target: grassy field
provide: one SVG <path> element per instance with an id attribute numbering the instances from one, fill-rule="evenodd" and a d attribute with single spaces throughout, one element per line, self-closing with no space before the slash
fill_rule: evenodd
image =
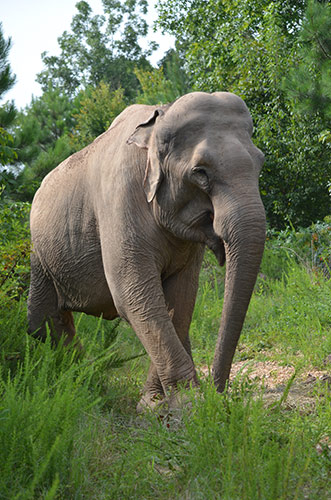
<path id="1" fill-rule="evenodd" d="M 325 251 L 330 241 L 330 231 L 325 230 L 322 254 L 310 231 L 308 240 L 310 247 L 300 254 L 305 245 L 294 233 L 269 241 L 236 355 L 229 392 L 221 395 L 215 392 L 209 375 L 222 305 L 224 270 L 218 268 L 212 255 L 207 252 L 202 272 L 199 292 L 191 328 L 193 354 L 201 379 L 201 395 L 191 394 L 191 406 L 179 416 L 161 420 L 152 415 L 137 416 L 135 409 L 146 374 L 148 359 L 133 332 L 124 322 L 109 322 L 76 314 L 78 333 L 86 352 L 78 358 L 74 350 L 60 346 L 53 348 L 48 340 L 44 345 L 26 335 L 26 302 L 24 290 L 12 300 L 7 283 L 14 279 L 14 272 L 3 283 L 0 323 L 1 336 L 0 409 L 0 499 L 218 499 L 227 500 L 330 499 L 331 483 L 331 377 L 331 285 Z M 17 268 L 18 277 L 25 272 Z"/>

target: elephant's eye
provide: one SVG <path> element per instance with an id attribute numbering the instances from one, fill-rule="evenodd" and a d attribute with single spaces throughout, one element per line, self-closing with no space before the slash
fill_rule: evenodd
<path id="1" fill-rule="evenodd" d="M 208 191 L 210 186 L 209 183 L 209 179 L 205 169 L 203 167 L 197 166 L 199 167 L 194 167 L 191 172 L 191 176 L 192 182 L 199 186 L 199 187 L 205 191 Z"/>

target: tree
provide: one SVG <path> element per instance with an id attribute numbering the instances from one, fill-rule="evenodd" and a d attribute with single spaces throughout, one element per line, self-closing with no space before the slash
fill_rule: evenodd
<path id="1" fill-rule="evenodd" d="M 16 153 L 13 147 L 13 140 L 12 136 L 8 131 L 14 120 L 16 115 L 16 110 L 13 102 L 8 102 L 0 107 L 0 164 L 5 165 L 15 160 L 16 156 Z M 8 59 L 9 51 L 11 47 L 11 39 L 6 40 L 3 35 L 2 29 L 2 25 L 0 22 L 0 101 L 6 92 L 13 87 L 16 79 L 15 75 L 12 74 Z"/>
<path id="2" fill-rule="evenodd" d="M 322 131 L 323 137 L 327 138 L 330 134 L 331 110 L 331 5 L 327 2 L 320 2 L 313 0 L 309 0 L 302 28 L 297 41 L 297 47 L 298 61 L 295 67 L 291 71 L 289 76 L 286 81 L 286 87 L 290 95 L 294 101 L 294 105 L 298 112 L 308 117 L 318 117 Z M 331 135 L 329 138 L 331 143 Z"/>
<path id="3" fill-rule="evenodd" d="M 300 26 L 304 4 L 304 0 L 288 0 L 284 2 L 274 2 L 267 0 L 160 0 L 158 5 L 160 13 L 158 23 L 163 30 L 175 36 L 179 50 L 185 59 L 194 82 L 197 88 L 209 91 L 233 86 L 237 80 L 241 80 L 241 70 L 245 65 L 248 50 L 250 55 L 256 51 L 261 59 L 261 45 L 259 41 L 265 30 L 264 17 L 270 8 L 277 17 L 277 23 L 282 33 L 293 40 Z M 260 58 L 260 67 L 262 62 Z"/>
<path id="4" fill-rule="evenodd" d="M 13 131 L 15 138 L 15 147 L 18 152 L 17 161 L 25 167 L 19 172 L 17 179 L 21 184 L 15 196 L 25 199 L 31 199 L 36 189 L 45 175 L 73 152 L 83 147 L 108 128 L 113 119 L 130 103 L 134 102 L 141 86 L 134 70 L 147 71 L 153 69 L 146 59 L 156 45 L 151 42 L 148 50 L 142 50 L 139 39 L 147 35 L 148 27 L 145 17 L 147 10 L 147 0 L 103 0 L 104 16 L 93 16 L 89 5 L 85 0 L 77 3 L 77 12 L 73 18 L 70 32 L 64 32 L 58 40 L 61 51 L 60 56 L 41 55 L 46 68 L 36 78 L 42 86 L 43 96 L 33 99 L 30 105 L 18 115 Z"/>
<path id="5" fill-rule="evenodd" d="M 50 88 L 39 97 L 32 99 L 31 104 L 18 114 L 13 131 L 15 147 L 17 151 L 17 161 L 25 166 L 17 175 L 17 181 L 21 184 L 16 194 L 20 198 L 31 200 L 36 189 L 45 175 L 68 156 L 76 150 L 69 137 L 75 126 L 76 122 L 75 115 L 79 108 L 79 100 L 71 100 L 58 89 Z"/>
<path id="6" fill-rule="evenodd" d="M 160 15 L 159 23 L 164 30 L 176 36 L 180 53 L 185 59 L 190 78 L 196 90 L 212 91 L 223 90 L 234 92 L 243 98 L 251 111 L 256 126 L 254 142 L 266 153 L 266 161 L 262 174 L 260 184 L 269 223 L 275 227 L 282 227 L 290 221 L 295 225 L 308 225 L 313 221 L 327 215 L 330 206 L 325 173 L 330 170 L 330 165 L 321 144 L 317 141 L 318 119 L 308 121 L 296 112 L 292 101 L 283 85 L 283 79 L 298 63 L 297 41 L 302 28 L 305 11 L 305 2 L 290 0 L 279 2 L 267 0 L 159 0 Z"/>
<path id="7" fill-rule="evenodd" d="M 21 162 L 31 158 L 25 156 L 26 152 L 24 148 L 25 145 L 36 143 L 41 150 L 45 151 L 57 141 L 62 135 L 71 131 L 75 124 L 75 119 L 73 115 L 79 106 L 79 102 L 70 99 L 57 88 L 50 88 L 43 93 L 41 97 L 33 97 L 30 105 L 26 107 L 24 111 L 19 114 L 18 121 L 15 131 L 15 135 L 18 149 L 20 149 L 19 156 Z M 31 130 L 34 133 L 27 132 Z"/>
<path id="8" fill-rule="evenodd" d="M 176 93 L 176 97 L 178 97 L 192 91 L 192 82 L 189 77 L 186 66 L 185 60 L 181 56 L 179 51 L 177 48 L 168 50 L 160 61 L 158 66 L 163 68 L 164 75 L 167 80 L 171 81 L 173 92 Z"/>
<path id="9" fill-rule="evenodd" d="M 159 104 L 165 104 L 173 101 L 180 97 L 185 91 L 181 93 L 181 81 L 166 79 L 162 65 L 158 68 L 155 68 L 150 71 L 147 71 L 136 69 L 135 73 L 139 81 L 141 87 L 141 91 L 137 97 L 136 102 L 142 104 L 156 105 Z"/>
<path id="10" fill-rule="evenodd" d="M 42 86 L 43 90 L 47 90 L 50 84 L 59 88 L 69 96 L 75 96 L 79 91 L 88 87 L 95 87 L 102 81 L 108 83 L 113 91 L 122 87 L 128 99 L 132 99 L 137 93 L 138 81 L 133 71 L 135 67 L 150 68 L 147 57 L 155 45 L 151 45 L 150 50 L 142 50 L 139 41 L 141 37 L 146 37 L 148 30 L 148 26 L 143 16 L 147 13 L 147 0 L 126 0 L 122 2 L 114 0 L 103 0 L 105 16 L 98 15 L 92 16 L 92 9 L 86 1 L 79 1 L 76 6 L 78 13 L 73 17 L 70 34 L 66 30 L 58 40 L 61 51 L 60 56 L 50 56 L 45 52 L 41 55 L 46 68 L 38 76 L 37 80 Z"/>
<path id="11" fill-rule="evenodd" d="M 75 129 L 72 135 L 72 139 L 75 149 L 79 149 L 89 144 L 98 136 L 108 129 L 114 119 L 126 106 L 123 89 L 120 88 L 112 92 L 107 84 L 101 82 L 96 88 L 87 90 L 80 95 L 80 105 L 79 112 L 75 115 L 76 123 Z"/>

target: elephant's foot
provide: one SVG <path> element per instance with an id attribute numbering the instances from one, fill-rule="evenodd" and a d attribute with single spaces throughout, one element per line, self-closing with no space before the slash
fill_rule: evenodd
<path id="1" fill-rule="evenodd" d="M 194 405 L 194 402 L 201 398 L 202 394 L 199 389 L 199 387 L 191 387 L 189 391 L 182 388 L 180 390 L 176 389 L 172 390 L 168 395 L 167 399 L 168 413 L 170 415 L 180 415 L 183 411 L 192 409 Z"/>
<path id="2" fill-rule="evenodd" d="M 189 410 L 193 407 L 193 401 L 202 395 L 200 393 L 197 388 L 193 397 L 191 392 L 189 393 L 183 389 L 179 390 L 170 390 L 166 397 L 162 394 L 156 394 L 152 395 L 148 393 L 143 395 L 136 408 L 138 414 L 141 415 L 148 412 L 151 412 L 165 425 L 172 428 L 181 422 L 183 412 Z"/>
<path id="3" fill-rule="evenodd" d="M 154 413 L 162 422 L 169 422 L 169 419 L 174 420 L 181 419 L 181 417 L 183 410 L 192 408 L 194 400 L 201 396 L 197 379 L 192 380 L 194 381 L 187 382 L 187 381 L 179 383 L 179 386 L 172 387 L 167 390 L 165 394 L 155 387 L 146 389 L 136 408 L 138 414 L 141 414 L 150 411 Z"/>
<path id="4" fill-rule="evenodd" d="M 182 409 L 191 406 L 191 399 L 188 394 L 183 391 L 172 390 L 166 397 L 164 394 L 156 393 L 153 394 L 149 393 L 145 393 L 141 398 L 136 408 L 138 414 L 141 414 L 150 411 L 154 412 L 158 417 L 162 418 L 171 414 L 181 412 Z"/>
<path id="5" fill-rule="evenodd" d="M 192 406 L 192 396 L 186 391 L 182 389 L 180 390 L 172 390 L 168 396 L 167 401 L 170 414 L 172 411 L 177 412 L 182 410 L 186 408 L 191 408 Z"/>
<path id="6" fill-rule="evenodd" d="M 152 411 L 158 413 L 159 413 L 160 408 L 164 406 L 165 400 L 164 394 L 158 393 L 154 393 L 146 392 L 141 398 L 136 408 L 138 414 L 141 414 L 146 412 L 147 411 Z"/>
<path id="7" fill-rule="evenodd" d="M 195 401 L 202 396 L 197 386 L 189 391 L 182 388 L 180 390 L 174 389 L 169 392 L 162 405 L 158 409 L 158 417 L 162 424 L 170 430 L 177 430 L 183 423 L 183 414 L 191 411 L 194 406 L 194 401 Z"/>

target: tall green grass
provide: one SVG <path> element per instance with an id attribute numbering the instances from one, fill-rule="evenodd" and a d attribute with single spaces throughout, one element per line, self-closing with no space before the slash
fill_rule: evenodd
<path id="1" fill-rule="evenodd" d="M 52 346 L 49 339 L 43 344 L 26 335 L 26 308 L 24 300 L 14 301 L 5 294 L 1 297 L 0 336 L 0 499 L 175 499 L 296 499 L 325 500 L 329 499 L 331 447 L 331 396 L 327 385 L 318 382 L 311 390 L 312 404 L 308 407 L 298 404 L 294 407 L 286 403 L 287 391 L 277 403 L 267 402 L 262 388 L 239 374 L 227 394 L 217 394 L 209 378 L 201 381 L 201 398 L 192 392 L 191 408 L 183 411 L 182 418 L 159 419 L 154 415 L 137 416 L 135 409 L 147 371 L 148 359 L 134 333 L 124 322 L 112 323 L 77 314 L 75 320 L 84 351 L 79 356 L 73 349 Z M 271 242 L 267 247 L 235 359 L 269 359 L 293 366 L 298 374 L 309 367 L 330 370 L 327 358 L 331 351 L 331 319 L 330 314 L 331 280 L 315 266 L 304 265 L 295 256 Z M 200 287 L 191 327 L 193 354 L 196 364 L 211 364 L 219 325 L 224 289 L 224 270 L 217 267 L 213 256 L 207 253 L 202 271 Z"/>
<path id="2" fill-rule="evenodd" d="M 263 350 L 279 350 L 279 358 L 290 363 L 300 353 L 303 364 L 323 368 L 323 363 L 326 357 L 331 351 L 331 314 L 330 310 L 331 298 L 331 282 L 323 279 L 321 275 L 309 272 L 303 267 L 293 262 L 282 279 L 268 283 L 260 282 L 251 302 L 245 327 L 242 336 L 242 340 L 253 353 Z"/>
<path id="3" fill-rule="evenodd" d="M 89 479 L 88 465 L 96 438 L 95 421 L 101 409 L 111 405 L 111 401 L 116 399 L 116 391 L 112 392 L 109 376 L 109 372 L 121 366 L 125 362 L 120 356 L 116 340 L 118 324 L 112 325 L 101 320 L 91 322 L 87 319 L 84 326 L 85 334 L 84 353 L 79 353 L 71 348 L 66 348 L 61 344 L 54 348 L 49 336 L 45 343 L 41 343 L 21 333 L 20 340 L 25 345 L 24 352 L 10 350 L 10 338 L 3 336 L 1 349 L 2 361 L 0 369 L 0 392 L 1 396 L 0 417 L 0 498 L 16 499 L 45 498 L 68 498 L 82 490 Z"/>
<path id="4" fill-rule="evenodd" d="M 304 265 L 293 256 L 283 249 L 276 250 L 267 246 L 259 275 L 250 304 L 235 359 L 243 359 L 255 357 L 262 352 L 265 356 L 268 352 L 276 359 L 285 363 L 291 363 L 299 353 L 303 366 L 311 365 L 323 369 L 325 357 L 331 352 L 331 280 L 325 277 L 322 270 Z M 217 269 L 213 256 L 208 254 L 202 271 L 200 287 L 191 326 L 193 352 L 200 363 L 212 364 L 214 346 L 217 337 L 223 302 L 225 272 Z"/>
<path id="5" fill-rule="evenodd" d="M 110 426 L 117 434 L 117 443 L 104 434 L 99 450 L 95 450 L 99 470 L 88 490 L 88 498 L 99 498 L 100 490 L 106 493 L 104 498 L 169 499 L 224 499 L 228 500 L 243 499 L 318 499 L 327 500 L 329 496 L 329 480 L 330 452 L 325 444 L 321 453 L 318 448 L 330 429 L 330 395 L 325 388 L 321 388 L 313 419 L 310 414 L 302 413 L 298 409 L 290 411 L 281 406 L 266 407 L 261 391 L 255 385 L 244 379 L 235 383 L 230 394 L 219 395 L 209 382 L 204 382 L 202 387 L 203 399 L 196 399 L 192 393 L 192 408 L 183 415 L 180 423 L 170 419 L 168 423 L 159 421 L 153 416 L 141 417 Z M 111 449 L 111 457 L 106 455 Z"/>
<path id="6" fill-rule="evenodd" d="M 97 394 L 91 394 L 89 390 L 90 373 L 86 368 L 79 370 L 74 360 L 75 353 L 70 350 L 52 349 L 49 339 L 41 349 L 30 350 L 30 340 L 27 339 L 25 356 L 17 368 L 14 376 L 2 369 L 0 375 L 0 388 L 2 396 L 1 409 L 0 452 L 1 473 L 0 482 L 2 494 L 5 498 L 33 498 L 35 494 L 51 494 L 59 489 L 61 480 L 61 488 L 64 494 L 69 489 L 79 486 L 80 470 L 82 459 L 81 452 L 86 456 L 87 451 L 80 442 L 83 437 L 81 431 L 85 412 L 98 403 Z M 80 453 L 76 452 L 80 447 Z"/>

